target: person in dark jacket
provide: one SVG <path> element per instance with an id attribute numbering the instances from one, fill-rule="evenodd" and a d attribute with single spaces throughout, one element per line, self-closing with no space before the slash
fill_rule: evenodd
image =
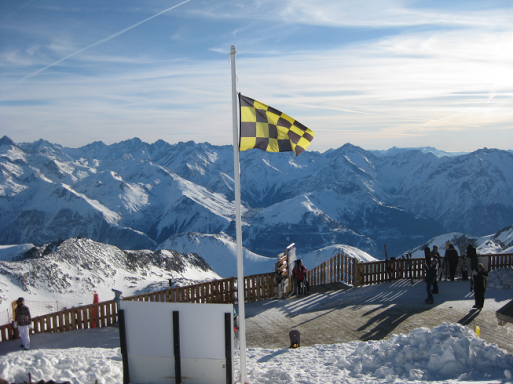
<path id="1" fill-rule="evenodd" d="M 445 259 L 449 266 L 449 275 L 450 281 L 454 281 L 457 266 L 459 258 L 457 250 L 453 247 L 455 246 L 451 244 L 449 244 L 445 254 Z"/>
<path id="2" fill-rule="evenodd" d="M 430 268 L 429 267 L 431 263 L 431 252 L 429 247 L 427 245 L 424 249 L 425 259 L 426 268 Z"/>
<path id="3" fill-rule="evenodd" d="M 440 255 L 438 251 L 438 248 L 435 244 L 430 254 L 431 260 L 431 262 L 436 261 L 436 265 L 435 269 L 440 267 L 440 259 L 441 259 Z M 433 293 L 437 295 L 439 291 L 437 281 L 437 275 L 436 277 L 435 275 L 435 279 L 432 284 L 433 290 L 432 294 Z M 438 276 L 438 268 L 437 270 L 437 274 Z M 428 264 L 429 268 L 430 264 Z"/>
<path id="4" fill-rule="evenodd" d="M 471 272 L 477 269 L 478 261 L 477 251 L 475 247 L 469 242 L 467 246 L 466 252 L 467 254 L 467 258 L 469 258 L 471 266 Z"/>
<path id="5" fill-rule="evenodd" d="M 22 340 L 22 345 L 20 346 L 26 350 L 30 350 L 30 339 L 29 334 L 31 326 L 31 317 L 29 308 L 24 304 L 24 298 L 21 297 L 17 299 L 17 306 L 15 310 L 15 314 L 14 318 L 15 324 L 18 328 L 19 334 Z"/>
<path id="6" fill-rule="evenodd" d="M 472 308 L 482 309 L 484 305 L 484 297 L 487 283 L 488 271 L 485 270 L 483 264 L 479 263 L 476 270 L 472 271 L 472 277 L 471 288 L 474 290 L 475 304 Z"/>
<path id="7" fill-rule="evenodd" d="M 432 296 L 431 286 L 436 280 L 437 268 L 436 270 L 437 261 L 432 259 L 431 264 L 427 270 L 425 278 L 427 293 L 428 293 L 428 297 L 425 301 L 427 302 L 426 303 L 430 304 L 434 303 L 433 294 Z"/>

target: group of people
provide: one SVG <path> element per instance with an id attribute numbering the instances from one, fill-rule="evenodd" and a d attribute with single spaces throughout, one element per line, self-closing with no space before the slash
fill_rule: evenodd
<path id="1" fill-rule="evenodd" d="M 435 244 L 432 251 L 426 246 L 424 250 L 425 254 L 425 266 L 426 270 L 425 279 L 428 297 L 425 301 L 429 304 L 434 303 L 433 294 L 438 294 L 438 287 L 437 278 L 441 281 L 442 273 L 438 273 L 440 267 L 448 269 L 450 281 L 454 281 L 459 258 L 458 253 L 453 244 L 446 242 L 446 246 L 445 257 L 441 257 L 438 248 Z M 462 275 L 464 280 L 468 279 L 467 264 L 467 258 L 470 260 L 471 280 L 470 290 L 474 292 L 475 302 L 473 308 L 482 309 L 484 304 L 484 298 L 488 273 L 484 268 L 483 264 L 478 262 L 477 249 L 469 242 L 466 251 L 466 255 L 462 255 Z"/>

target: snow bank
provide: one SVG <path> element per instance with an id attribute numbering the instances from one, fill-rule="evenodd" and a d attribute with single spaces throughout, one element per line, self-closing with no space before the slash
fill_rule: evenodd
<path id="1" fill-rule="evenodd" d="M 491 271 L 487 280 L 487 288 L 504 289 L 509 289 L 513 288 L 513 270 L 512 266 L 507 268 L 503 268 Z"/>
<path id="2" fill-rule="evenodd" d="M 47 380 L 53 379 L 58 382 L 69 381 L 74 384 L 83 383 L 94 384 L 96 379 L 100 384 L 113 383 L 123 383 L 122 359 L 119 348 L 106 349 L 102 348 L 72 348 L 70 349 L 51 349 L 17 352 L 9 354 L 0 360 L 0 377 L 12 382 L 20 383 L 28 381 L 28 373 L 31 373 L 32 381 Z"/>
<path id="3" fill-rule="evenodd" d="M 475 333 L 464 326 L 452 323 L 445 323 L 432 329 L 422 328 L 413 330 L 408 334 L 393 335 L 387 340 L 363 342 L 357 341 L 345 344 L 323 345 L 293 349 L 270 349 L 250 348 L 247 353 L 247 364 L 248 382 L 254 384 L 316 384 L 345 383 L 352 384 L 393 382 L 398 383 L 462 383 L 471 381 L 502 382 L 510 380 L 513 367 L 513 355 L 477 337 Z M 27 381 L 29 371 L 34 381 L 42 380 L 69 381 L 75 384 L 90 384 L 96 381 L 103 384 L 122 382 L 122 362 L 119 348 L 72 348 L 68 349 L 50 349 L 14 352 L 2 357 L 0 361 L 0 377 L 13 382 Z M 236 352 L 235 365 L 235 378 L 239 378 L 239 358 Z"/>
<path id="4" fill-rule="evenodd" d="M 447 382 L 447 380 L 501 380 L 510 378 L 513 365 L 513 355 L 477 337 L 473 331 L 462 325 L 450 323 L 445 323 L 433 329 L 421 328 L 412 331 L 407 335 L 394 335 L 387 340 L 363 342 L 352 342 L 347 344 L 321 345 L 293 350 L 273 350 L 253 349 L 249 350 L 249 360 L 253 362 L 247 371 L 250 383 L 354 383 L 409 382 L 409 381 L 434 383 L 438 381 Z"/>

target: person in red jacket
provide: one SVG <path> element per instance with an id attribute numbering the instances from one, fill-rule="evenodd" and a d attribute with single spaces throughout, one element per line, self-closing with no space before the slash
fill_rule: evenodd
<path id="1" fill-rule="evenodd" d="M 291 275 L 297 279 L 297 283 L 298 287 L 304 280 L 305 284 L 307 293 L 309 292 L 309 284 L 307 278 L 307 271 L 306 267 L 302 264 L 302 260 L 301 259 L 297 259 L 295 263 L 296 263 Z"/>

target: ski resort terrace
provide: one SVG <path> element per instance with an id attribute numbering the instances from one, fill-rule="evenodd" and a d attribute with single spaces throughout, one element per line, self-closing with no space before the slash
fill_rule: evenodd
<path id="1" fill-rule="evenodd" d="M 313 291 L 322 292 L 322 287 L 332 287 L 336 285 L 336 289 L 351 287 L 356 288 L 400 280 L 411 280 L 412 286 L 414 281 L 422 280 L 424 276 L 424 259 L 395 259 L 384 261 L 362 262 L 339 253 L 338 255 L 309 271 L 309 280 Z M 117 322 L 117 304 L 115 300 L 111 300 L 98 303 L 67 309 L 33 318 L 34 328 L 31 333 L 44 333 L 63 332 L 81 329 L 101 328 L 113 325 Z M 233 277 L 224 279 L 182 287 L 172 288 L 160 291 L 122 298 L 121 300 L 163 302 L 206 303 L 237 303 L 237 279 Z M 276 281 L 277 274 L 273 273 L 245 276 L 245 302 L 249 303 L 277 298 L 278 292 Z M 480 255 L 480 260 L 489 271 L 513 266 L 513 253 L 499 254 Z M 10 323 L 0 326 L 0 341 L 12 340 L 19 337 L 17 329 Z"/>

